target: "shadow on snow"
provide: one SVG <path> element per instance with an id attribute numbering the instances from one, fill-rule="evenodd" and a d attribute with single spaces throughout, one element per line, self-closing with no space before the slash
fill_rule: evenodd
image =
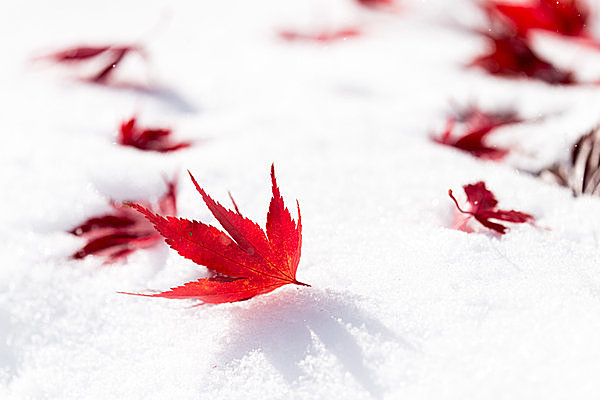
<path id="1" fill-rule="evenodd" d="M 243 358 L 247 354 L 257 350 L 262 352 L 267 360 L 280 372 L 284 379 L 291 383 L 306 375 L 299 364 L 309 356 L 317 353 L 315 346 L 315 337 L 322 344 L 327 352 L 334 355 L 344 369 L 372 396 L 380 397 L 382 389 L 376 382 L 371 368 L 366 364 L 363 351 L 355 337 L 349 332 L 349 328 L 359 328 L 383 341 L 393 341 L 407 348 L 413 347 L 398 337 L 381 323 L 358 308 L 352 300 L 347 300 L 347 294 L 331 291 L 314 289 L 290 291 L 269 297 L 267 301 L 255 301 L 244 308 L 232 309 L 234 323 L 231 329 L 230 342 L 223 346 L 226 350 L 222 354 L 222 362 L 226 363 Z"/>

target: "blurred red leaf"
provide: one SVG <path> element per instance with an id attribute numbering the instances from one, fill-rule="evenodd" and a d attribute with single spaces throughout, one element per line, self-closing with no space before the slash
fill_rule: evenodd
<path id="1" fill-rule="evenodd" d="M 395 5 L 396 1 L 397 0 L 356 0 L 359 4 L 365 7 L 371 8 L 375 8 L 390 7 Z"/>
<path id="2" fill-rule="evenodd" d="M 161 236 L 156 232 L 151 223 L 138 213 L 123 204 L 111 200 L 112 213 L 110 213 L 90 218 L 80 225 L 72 229 L 69 233 L 83 238 L 87 241 L 84 247 L 72 255 L 72 259 L 81 259 L 90 255 L 107 257 L 106 263 L 113 263 L 124 258 L 136 250 L 153 246 L 160 242 Z M 151 205 L 146 202 L 142 202 L 145 206 L 164 214 L 172 215 L 176 214 L 176 182 L 167 182 L 167 191 L 157 204 Z"/>
<path id="3" fill-rule="evenodd" d="M 159 215 L 138 204 L 131 205 L 148 219 L 165 238 L 166 242 L 182 256 L 204 266 L 216 273 L 215 277 L 196 280 L 160 293 L 150 295 L 136 294 L 141 296 L 183 299 L 188 298 L 198 299 L 206 303 L 222 303 L 239 301 L 272 291 L 277 288 L 290 283 L 299 285 L 310 286 L 296 280 L 295 276 L 301 253 L 301 225 L 299 205 L 298 206 L 298 223 L 296 224 L 284 204 L 271 166 L 272 196 L 267 217 L 266 232 L 255 223 L 241 215 L 234 202 L 235 211 L 229 210 L 213 200 L 198 184 L 190 172 L 192 181 L 209 209 L 227 233 L 201 222 Z"/>
<path id="4" fill-rule="evenodd" d="M 552 84 L 571 84 L 576 83 L 572 72 L 568 71 L 562 70 L 537 56 L 524 38 L 504 33 L 494 33 L 484 32 L 483 34 L 490 40 L 493 47 L 488 54 L 478 57 L 470 63 L 470 66 L 476 66 L 481 68 L 493 75 L 516 78 L 525 77 L 540 80 Z"/>
<path id="5" fill-rule="evenodd" d="M 346 38 L 353 37 L 360 35 L 360 30 L 353 28 L 348 28 L 336 31 L 315 33 L 302 33 L 289 30 L 282 30 L 278 32 L 279 36 L 283 39 L 289 41 L 303 41 L 326 42 L 332 42 L 340 40 L 345 40 Z"/>
<path id="6" fill-rule="evenodd" d="M 101 84 L 107 84 L 111 76 L 117 70 L 119 65 L 127 55 L 134 52 L 144 56 L 144 50 L 141 46 L 135 45 L 107 45 L 103 46 L 77 46 L 61 50 L 42 57 L 53 61 L 60 64 L 71 64 L 94 63 L 97 71 L 85 79 L 88 81 Z"/>
<path id="7" fill-rule="evenodd" d="M 509 24 L 516 34 L 524 36 L 532 29 L 539 29 L 558 33 L 567 36 L 573 36 L 588 37 L 587 25 L 589 21 L 589 10 L 578 0 L 532 0 L 527 2 L 516 2 L 490 1 L 484 4 L 484 8 L 491 19 L 496 20 Z"/>
<path id="8" fill-rule="evenodd" d="M 189 147 L 192 143 L 184 142 L 173 143 L 170 139 L 171 129 L 165 128 L 141 128 L 136 125 L 136 118 L 134 117 L 121 123 L 118 138 L 118 143 L 124 146 L 129 146 L 137 148 L 141 150 L 161 152 L 169 152 Z"/>
<path id="9" fill-rule="evenodd" d="M 435 142 L 445 145 L 450 146 L 469 153 L 475 157 L 495 160 L 499 160 L 508 154 L 508 149 L 504 149 L 488 145 L 484 142 L 488 135 L 492 133 L 494 129 L 504 125 L 521 122 L 523 120 L 518 117 L 516 113 L 511 111 L 505 112 L 490 113 L 484 112 L 475 107 L 471 107 L 454 118 L 449 119 L 445 130 L 441 137 L 432 137 Z M 465 128 L 464 134 L 457 136 L 453 134 L 454 126 L 457 121 L 463 124 Z"/>
<path id="10" fill-rule="evenodd" d="M 474 218 L 484 226 L 497 232 L 500 234 L 504 234 L 508 228 L 501 224 L 491 220 L 504 221 L 514 223 L 523 223 L 528 222 L 532 223 L 534 219 L 533 215 L 513 210 L 502 210 L 496 208 L 497 201 L 493 193 L 487 189 L 485 183 L 481 181 L 474 184 L 470 184 L 463 186 L 467 199 L 469 209 L 463 210 L 459 205 L 450 188 L 448 193 L 451 198 L 460 212 Z M 468 219 L 458 228 L 463 230 Z"/>

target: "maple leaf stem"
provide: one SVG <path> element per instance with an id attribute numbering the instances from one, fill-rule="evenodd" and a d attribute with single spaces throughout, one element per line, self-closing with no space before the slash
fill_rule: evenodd
<path id="1" fill-rule="evenodd" d="M 300 282 L 296 280 L 295 280 L 291 283 L 302 286 L 311 287 L 311 285 L 301 282 Z"/>
<path id="2" fill-rule="evenodd" d="M 449 189 L 448 192 L 448 194 L 455 204 L 457 208 L 460 212 L 464 214 L 473 215 L 473 213 L 468 211 L 463 210 L 459 205 L 457 201 L 453 195 L 453 193 L 451 189 Z"/>

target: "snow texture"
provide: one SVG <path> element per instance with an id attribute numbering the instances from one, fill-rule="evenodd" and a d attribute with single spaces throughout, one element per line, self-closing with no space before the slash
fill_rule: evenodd
<path id="1" fill-rule="evenodd" d="M 531 81 L 494 78 L 464 66 L 487 45 L 463 27 L 486 25 L 473 1 L 401 1 L 400 11 L 367 10 L 351 0 L 255 1 L 121 1 L 116 3 L 57 0 L 51 1 L 4 1 L 0 6 L 0 47 L 3 53 L 0 93 L 2 144 L 0 148 L 0 255 L 0 398 L 17 399 L 145 398 L 216 399 L 596 399 L 600 390 L 600 263 L 600 199 L 589 197 L 573 198 L 568 190 L 539 181 L 526 172 L 566 157 L 572 141 L 600 122 L 600 91 L 593 85 L 562 87 Z M 164 177 L 179 176 L 178 211 L 181 216 L 216 223 L 185 174 L 188 168 L 207 192 L 225 204 L 230 189 L 244 215 L 264 224 L 270 194 L 269 167 L 273 161 L 286 205 L 301 204 L 304 242 L 297 278 L 313 287 L 288 286 L 241 303 L 195 307 L 195 301 L 140 298 L 117 293 L 159 291 L 206 275 L 205 269 L 185 260 L 164 245 L 132 254 L 125 263 L 105 266 L 101 258 L 68 259 L 84 242 L 66 232 L 91 216 L 108 210 L 107 199 L 157 199 L 164 193 Z M 430 134 L 441 131 L 454 104 L 476 104 L 489 112 L 513 107 L 529 122 L 500 128 L 494 142 L 515 149 L 503 163 L 484 162 L 429 140 Z M 35 60 L 38 55 L 77 44 L 143 43 L 149 60 L 132 55 L 118 68 L 119 79 L 152 84 L 154 89 L 110 88 L 75 80 L 70 69 Z M 538 226 L 515 225 L 501 238 L 479 227 L 469 234 L 451 229 L 455 209 L 446 192 L 450 187 L 463 202 L 462 185 L 484 179 L 503 207 L 534 214 Z M 170 154 L 144 152 L 114 144 L 119 123 L 135 113 L 143 124 L 172 126 L 175 139 L 195 141 L 193 147 Z M 591 81 L 600 79 L 600 54 L 540 35 L 538 50 L 555 63 L 575 69 L 577 76 Z M 278 29 L 319 32 L 350 27 L 360 28 L 362 35 L 331 43 L 287 42 L 277 35 Z"/>

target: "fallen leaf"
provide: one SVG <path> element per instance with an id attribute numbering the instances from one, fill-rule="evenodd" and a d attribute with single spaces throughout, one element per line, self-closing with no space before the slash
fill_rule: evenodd
<path id="1" fill-rule="evenodd" d="M 107 45 L 103 46 L 77 46 L 58 51 L 40 58 L 50 60 L 60 64 L 79 65 L 84 63 L 89 64 L 91 63 L 96 71 L 84 79 L 90 82 L 102 84 L 108 84 L 110 78 L 118 68 L 119 65 L 126 56 L 131 53 L 137 53 L 143 56 L 145 53 L 143 47 L 136 45 Z"/>
<path id="2" fill-rule="evenodd" d="M 448 119 L 445 131 L 440 137 L 431 137 L 435 142 L 456 148 L 469 153 L 475 157 L 494 160 L 499 160 L 508 154 L 508 149 L 499 148 L 496 146 L 490 146 L 485 143 L 487 137 L 497 128 L 505 125 L 522 122 L 515 112 L 509 111 L 492 113 L 488 112 L 484 112 L 475 107 L 471 107 L 454 117 Z M 464 126 L 464 132 L 460 135 L 453 135 L 453 133 L 457 121 Z"/>
<path id="3" fill-rule="evenodd" d="M 272 196 L 267 217 L 266 232 L 257 224 L 241 215 L 234 202 L 235 211 L 229 210 L 213 200 L 198 184 L 190 172 L 190 177 L 208 208 L 226 232 L 201 222 L 172 217 L 164 217 L 153 212 L 138 203 L 130 205 L 146 217 L 164 237 L 166 242 L 182 256 L 206 267 L 217 275 L 211 278 L 199 279 L 157 294 L 141 294 L 127 293 L 141 296 L 180 299 L 192 298 L 208 303 L 221 303 L 241 301 L 262 294 L 270 292 L 279 287 L 290 283 L 305 286 L 310 286 L 296 280 L 296 274 L 301 252 L 301 217 L 298 203 L 298 223 L 296 224 L 285 206 L 275 179 L 274 167 L 271 166 Z"/>
<path id="4" fill-rule="evenodd" d="M 72 255 L 72 259 L 81 259 L 90 255 L 107 257 L 106 263 L 113 263 L 124 258 L 138 249 L 151 247 L 159 243 L 162 237 L 156 231 L 151 223 L 133 209 L 119 202 L 111 200 L 110 205 L 112 209 L 111 213 L 90 218 L 80 225 L 72 229 L 69 233 L 83 238 L 87 241 L 84 247 Z M 151 205 L 146 202 L 142 202 L 145 206 L 158 212 L 171 215 L 176 214 L 176 182 L 167 182 L 167 191 L 157 204 Z"/>
<path id="5" fill-rule="evenodd" d="M 490 220 L 504 221 L 514 223 L 523 223 L 528 222 L 532 223 L 534 219 L 533 215 L 513 210 L 502 210 L 496 208 L 497 201 L 493 193 L 487 189 L 485 183 L 481 181 L 474 184 L 469 184 L 462 187 L 466 194 L 469 207 L 467 210 L 463 210 L 454 196 L 451 189 L 447 192 L 454 202 L 459 212 L 470 216 L 456 229 L 465 230 L 466 224 L 471 217 L 473 217 L 484 226 L 501 234 L 506 233 L 507 227 L 499 223 Z"/>
<path id="6" fill-rule="evenodd" d="M 589 10 L 578 0 L 533 0 L 526 2 L 513 2 L 489 1 L 483 5 L 490 19 L 506 24 L 518 35 L 524 36 L 534 29 L 544 30 L 568 36 L 590 37 L 587 27 L 589 20 Z"/>
<path id="7" fill-rule="evenodd" d="M 562 70 L 550 63 L 537 56 L 531 48 L 526 39 L 521 37 L 504 33 L 498 33 L 482 32 L 482 34 L 489 39 L 493 47 L 489 53 L 474 59 L 469 66 L 475 66 L 483 69 L 490 74 L 498 76 L 517 78 L 530 78 L 540 80 L 552 84 L 572 84 L 576 83 L 572 71 Z"/>
<path id="8" fill-rule="evenodd" d="M 141 128 L 136 125 L 136 118 L 134 117 L 121 123 L 118 138 L 118 143 L 125 146 L 129 146 L 137 148 L 141 150 L 161 152 L 170 152 L 191 146 L 190 142 L 182 142 L 174 143 L 170 141 L 171 129 L 165 128 Z"/>

